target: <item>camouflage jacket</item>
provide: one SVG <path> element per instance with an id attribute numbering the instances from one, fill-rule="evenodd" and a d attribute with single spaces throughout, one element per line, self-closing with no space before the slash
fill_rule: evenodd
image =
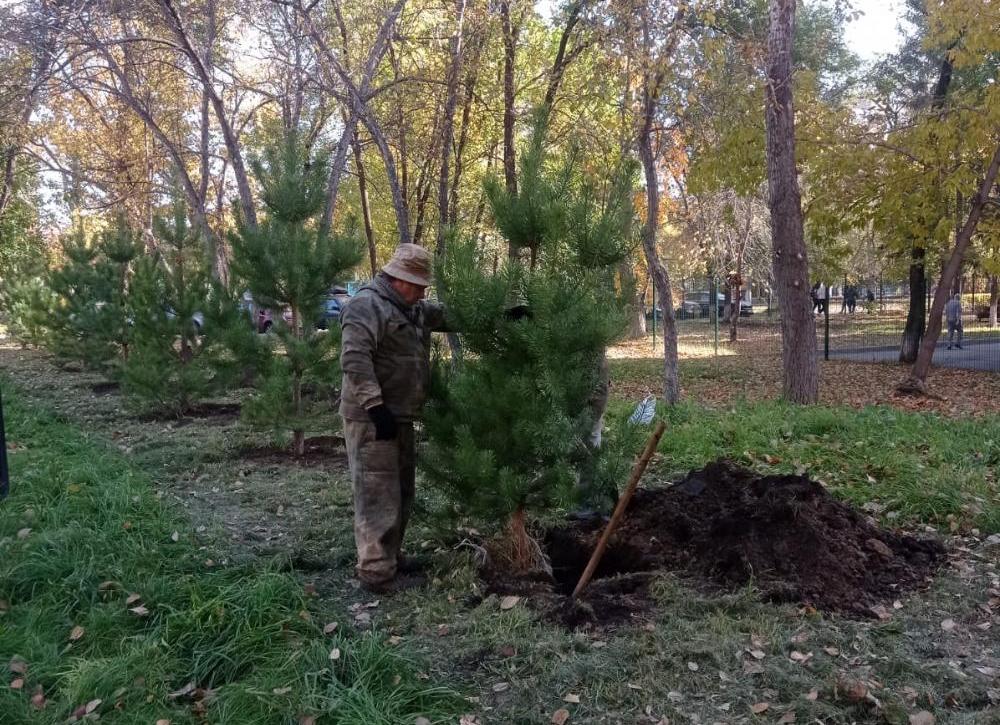
<path id="1" fill-rule="evenodd" d="M 343 307 L 340 317 L 342 331 L 341 362 L 343 377 L 340 413 L 347 420 L 368 420 L 367 409 L 383 403 L 399 420 L 410 421 L 419 418 L 429 384 L 431 331 L 445 330 L 444 306 L 425 300 L 408 308 L 385 277 L 381 275 L 364 287 Z"/>

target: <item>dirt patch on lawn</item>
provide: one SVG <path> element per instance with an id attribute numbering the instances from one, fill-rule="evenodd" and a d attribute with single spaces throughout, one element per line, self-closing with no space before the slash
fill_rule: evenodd
<path id="1" fill-rule="evenodd" d="M 236 451 L 236 457 L 243 460 L 267 464 L 295 464 L 308 467 L 335 467 L 342 468 L 347 466 L 347 459 L 345 442 L 342 436 L 329 435 L 310 437 L 305 440 L 305 450 L 303 456 L 294 456 L 291 446 L 270 446 L 241 448 Z"/>
<path id="2" fill-rule="evenodd" d="M 732 590 L 752 584 L 767 601 L 801 604 L 854 617 L 875 617 L 904 593 L 925 586 L 945 557 L 945 548 L 937 540 L 914 537 L 880 528 L 868 516 L 831 496 L 822 485 L 803 476 L 783 475 L 764 476 L 727 462 L 718 462 L 693 472 L 672 487 L 637 492 L 590 586 L 578 603 L 567 600 L 604 527 L 601 521 L 579 522 L 547 532 L 543 543 L 552 565 L 553 578 L 540 576 L 518 588 L 515 581 L 494 576 L 490 586 L 499 593 L 521 593 L 541 597 L 542 607 L 572 627 L 585 623 L 604 625 L 634 617 L 650 604 L 645 589 L 653 571 L 675 571 L 708 588 Z"/>

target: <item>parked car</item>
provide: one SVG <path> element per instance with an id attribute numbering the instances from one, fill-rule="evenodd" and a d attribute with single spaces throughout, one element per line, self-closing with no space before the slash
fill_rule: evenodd
<path id="1" fill-rule="evenodd" d="M 318 329 L 324 330 L 328 329 L 331 322 L 339 320 L 340 313 L 344 305 L 350 298 L 347 289 L 343 287 L 338 286 L 332 288 L 324 301 L 321 316 L 316 325 Z"/>
<path id="2" fill-rule="evenodd" d="M 685 300 L 678 308 L 676 312 L 677 317 L 681 319 L 700 317 L 709 317 L 711 292 L 696 292 L 685 295 Z M 728 305 L 725 294 L 716 293 L 716 310 L 720 318 L 724 318 L 728 310 Z M 753 314 L 752 304 L 741 299 L 740 304 L 740 316 L 744 317 Z"/>
<path id="3" fill-rule="evenodd" d="M 202 332 L 204 325 L 204 313 L 197 311 L 191 315 L 191 320 L 195 327 L 196 333 L 200 335 Z M 164 309 L 167 319 L 173 320 L 177 315 L 176 311 L 168 305 Z"/>

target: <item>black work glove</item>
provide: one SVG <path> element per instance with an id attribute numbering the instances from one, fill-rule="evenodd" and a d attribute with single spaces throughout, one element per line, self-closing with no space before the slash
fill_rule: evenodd
<path id="1" fill-rule="evenodd" d="M 504 316 L 507 320 L 514 321 L 519 321 L 523 319 L 530 319 L 534 316 L 531 310 L 527 305 L 519 305 L 509 308 L 504 311 Z"/>
<path id="2" fill-rule="evenodd" d="M 392 440 L 396 438 L 398 433 L 398 427 L 396 419 L 392 413 L 383 403 L 372 407 L 367 410 L 368 415 L 375 427 L 375 440 L 380 441 Z"/>

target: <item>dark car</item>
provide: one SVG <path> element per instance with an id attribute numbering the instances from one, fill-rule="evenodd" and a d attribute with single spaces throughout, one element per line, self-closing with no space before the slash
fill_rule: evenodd
<path id="1" fill-rule="evenodd" d="M 328 295 L 324 300 L 320 319 L 316 323 L 317 328 L 323 330 L 328 329 L 331 322 L 339 320 L 340 313 L 344 305 L 350 298 L 347 289 L 343 287 L 335 287 L 330 290 Z"/>
<path id="2" fill-rule="evenodd" d="M 685 300 L 678 308 L 676 312 L 677 318 L 686 319 L 700 317 L 709 317 L 711 292 L 696 292 L 685 295 Z M 728 303 L 724 294 L 716 293 L 716 309 L 720 318 L 726 317 L 728 310 Z M 740 316 L 744 317 L 753 314 L 752 303 L 740 299 Z"/>

